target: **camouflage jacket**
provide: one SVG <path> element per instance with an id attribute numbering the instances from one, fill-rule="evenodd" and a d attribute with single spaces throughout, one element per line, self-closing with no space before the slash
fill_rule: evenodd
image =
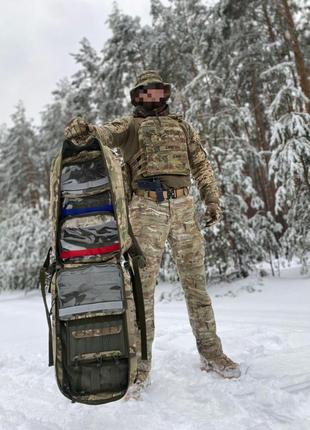
<path id="1" fill-rule="evenodd" d="M 186 136 L 187 155 L 190 172 L 195 180 L 201 195 L 202 200 L 207 204 L 212 202 L 219 203 L 219 192 L 208 156 L 205 150 L 203 149 L 199 135 L 191 125 L 176 115 L 167 115 L 181 126 Z M 116 147 L 120 149 L 125 162 L 128 162 L 140 148 L 139 138 L 136 123 L 140 120 L 148 120 L 148 118 L 136 118 L 131 115 L 126 117 L 120 118 L 100 126 L 95 126 L 95 135 L 110 148 Z M 164 174 L 161 179 L 170 187 L 177 188 L 190 185 L 190 175 L 174 175 Z M 153 120 L 161 122 L 162 117 Z M 134 138 L 130 138 L 132 133 L 136 134 Z"/>

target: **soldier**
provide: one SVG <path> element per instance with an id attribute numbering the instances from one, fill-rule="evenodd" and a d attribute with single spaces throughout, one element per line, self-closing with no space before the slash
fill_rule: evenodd
<path id="1" fill-rule="evenodd" d="M 202 235 L 195 220 L 193 197 L 189 194 L 190 174 L 194 177 L 202 199 L 207 206 L 206 227 L 214 224 L 220 219 L 219 193 L 207 155 L 202 147 L 198 133 L 184 120 L 179 116 L 170 114 L 167 102 L 170 96 L 171 86 L 163 81 L 160 75 L 154 70 L 146 70 L 139 76 L 134 87 L 130 92 L 131 101 L 135 108 L 132 115 L 118 119 L 100 126 L 90 124 L 81 118 L 75 118 L 65 128 L 65 137 L 72 139 L 90 135 L 96 136 L 109 146 L 119 148 L 131 176 L 132 198 L 129 205 L 129 212 L 133 231 L 146 257 L 146 267 L 140 270 L 145 304 L 148 350 L 148 360 L 139 360 L 136 381 L 131 390 L 132 397 L 138 397 L 141 389 L 148 383 L 151 366 L 151 354 L 154 335 L 154 290 L 166 239 L 169 242 L 185 296 L 190 322 L 201 360 L 201 369 L 216 372 L 224 377 L 231 378 L 240 376 L 239 364 L 235 363 L 223 353 L 221 342 L 216 333 L 216 326 L 211 301 L 206 289 L 206 276 L 204 264 L 205 249 Z"/>

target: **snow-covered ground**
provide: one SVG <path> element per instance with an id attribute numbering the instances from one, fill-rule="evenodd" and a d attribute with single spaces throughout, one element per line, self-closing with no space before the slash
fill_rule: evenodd
<path id="1" fill-rule="evenodd" d="M 243 374 L 240 380 L 225 380 L 214 374 L 209 374 L 200 371 L 198 357 L 188 321 L 184 303 L 179 297 L 178 290 L 175 286 L 159 285 L 157 289 L 156 322 L 156 336 L 152 382 L 140 401 L 121 401 L 101 406 L 89 406 L 70 403 L 58 390 L 54 377 L 54 368 L 47 368 L 47 330 L 43 308 L 38 291 L 25 295 L 18 293 L 5 293 L 0 296 L 0 430 L 132 430 L 227 430 L 310 430 L 310 275 L 300 275 L 298 266 L 282 269 L 281 278 L 269 276 L 259 279 L 255 276 L 228 284 L 210 286 L 209 291 L 213 299 L 219 333 L 226 353 L 242 364 Z"/>

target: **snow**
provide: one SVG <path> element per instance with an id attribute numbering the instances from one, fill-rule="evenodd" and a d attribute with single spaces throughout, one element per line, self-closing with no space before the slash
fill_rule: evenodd
<path id="1" fill-rule="evenodd" d="M 281 269 L 281 277 L 267 276 L 259 279 L 254 273 L 246 279 L 209 286 L 209 291 L 214 303 L 218 329 L 226 353 L 242 364 L 243 375 L 240 380 L 225 380 L 215 374 L 209 374 L 200 371 L 198 357 L 188 321 L 184 302 L 180 295 L 178 285 L 159 284 L 157 288 L 156 319 L 156 338 L 153 355 L 152 385 L 147 389 L 140 401 L 120 401 L 100 406 L 89 406 L 70 403 L 58 390 L 54 376 L 54 368 L 47 368 L 47 330 L 43 306 L 38 292 L 24 293 L 3 293 L 0 297 L 0 322 L 2 329 L 0 336 L 0 430 L 74 430 L 83 429 L 158 430 L 163 428 L 177 430 L 310 430 L 310 274 L 301 275 L 297 265 Z"/>

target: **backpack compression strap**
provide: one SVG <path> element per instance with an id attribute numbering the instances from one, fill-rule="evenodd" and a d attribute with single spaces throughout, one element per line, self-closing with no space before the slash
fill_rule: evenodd
<path id="1" fill-rule="evenodd" d="M 52 248 L 50 247 L 47 254 L 46 258 L 40 270 L 39 279 L 40 287 L 43 300 L 45 309 L 48 327 L 49 333 L 48 348 L 49 360 L 48 365 L 50 366 L 54 366 L 53 355 L 52 331 L 50 312 L 48 308 L 46 297 L 46 274 L 49 273 L 50 265 L 50 256 L 51 250 Z M 50 274 L 52 277 L 55 270 L 53 265 L 52 272 L 51 270 Z"/>
<path id="2" fill-rule="evenodd" d="M 128 228 L 128 232 L 132 240 L 131 246 L 128 250 L 124 255 L 131 278 L 133 286 L 133 294 L 135 303 L 137 324 L 141 332 L 141 356 L 143 360 L 147 360 L 147 335 L 146 330 L 145 311 L 143 293 L 142 285 L 139 268 L 145 267 L 146 261 L 140 246 L 137 241 L 134 235 L 130 221 L 129 214 L 128 205 L 126 201 L 127 212 Z M 132 267 L 129 260 L 129 259 L 130 255 L 132 262 Z"/>
<path id="3" fill-rule="evenodd" d="M 138 327 L 141 333 L 141 357 L 143 360 L 147 360 L 147 340 L 146 329 L 145 312 L 143 294 L 142 286 L 139 269 L 139 256 L 131 257 L 132 261 L 132 266 L 129 259 L 130 250 L 124 254 L 126 262 L 126 266 L 129 272 L 130 276 L 133 286 L 133 295 L 135 304 L 136 314 L 136 319 Z"/>

